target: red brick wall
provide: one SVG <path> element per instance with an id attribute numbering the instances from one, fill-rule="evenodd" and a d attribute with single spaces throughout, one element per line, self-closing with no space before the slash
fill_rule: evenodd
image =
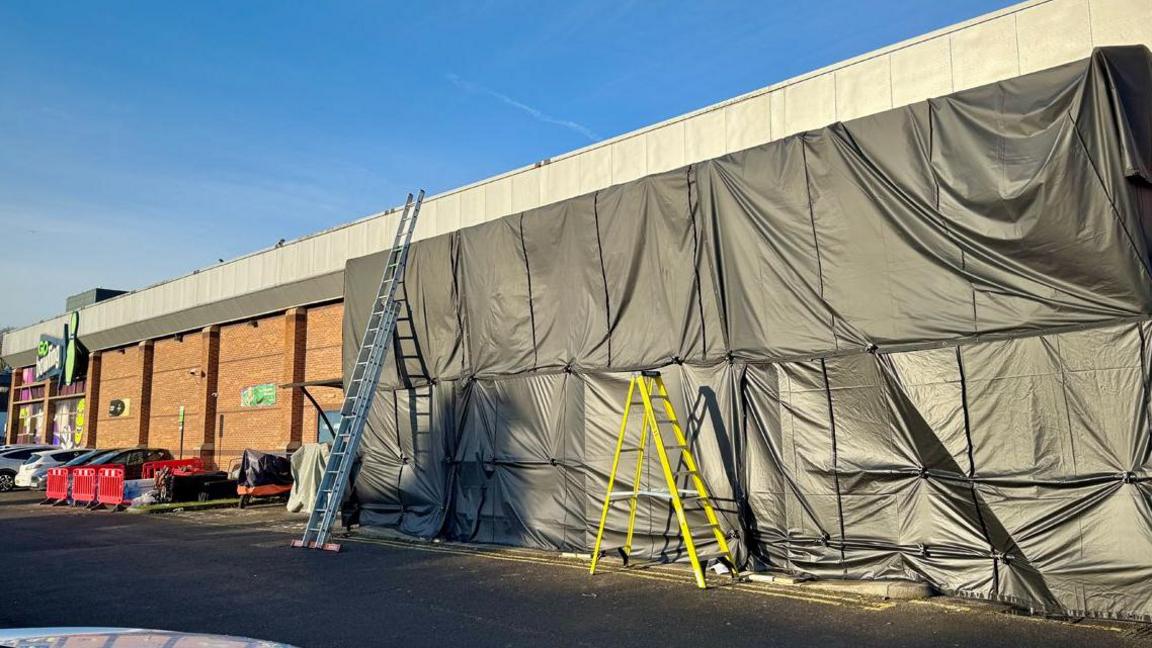
<path id="1" fill-rule="evenodd" d="M 202 336 L 198 333 L 190 333 L 178 339 L 170 338 L 156 341 L 154 347 L 153 369 L 149 437 L 149 446 L 167 448 L 177 457 L 181 456 L 180 442 L 179 407 L 185 406 L 185 428 L 183 456 L 188 457 L 195 455 L 195 448 L 199 445 L 196 430 L 202 429 L 203 415 L 200 391 L 204 378 L 201 373 Z"/>
<path id="2" fill-rule="evenodd" d="M 284 428 L 282 410 L 287 400 L 284 390 L 278 390 L 276 406 L 263 407 L 241 407 L 241 390 L 260 384 L 282 384 L 285 318 L 281 314 L 256 320 L 256 327 L 247 322 L 220 327 L 220 349 L 216 405 L 215 441 L 217 466 L 226 469 L 232 459 L 240 456 L 245 448 L 283 451 L 290 441 L 290 431 Z"/>
<path id="3" fill-rule="evenodd" d="M 100 377 L 99 402 L 88 406 L 92 409 L 89 415 L 95 414 L 98 422 L 97 446 L 102 448 L 133 447 L 139 444 L 140 414 L 142 410 L 141 395 L 142 380 L 141 369 L 143 349 L 137 345 L 103 352 Z M 112 417 L 108 414 L 109 402 L 115 399 L 130 399 L 128 416 Z"/>
<path id="4" fill-rule="evenodd" d="M 338 303 L 310 308 L 307 313 L 305 380 L 320 380 L 340 377 L 342 373 L 342 333 L 343 303 Z M 309 390 L 325 411 L 339 410 L 343 403 L 343 391 L 337 388 L 317 387 Z M 311 443 L 316 441 L 317 420 L 318 416 L 311 403 L 305 403 L 303 421 L 302 442 Z"/>
<path id="5" fill-rule="evenodd" d="M 241 407 L 241 390 L 256 385 L 340 378 L 343 304 L 336 303 L 265 317 L 255 321 L 219 326 L 219 362 L 216 385 L 207 373 L 211 363 L 206 333 L 195 331 L 138 345 L 101 351 L 93 365 L 88 395 L 89 419 L 96 421 L 96 443 L 98 447 L 132 447 L 144 442 L 149 446 L 169 448 L 175 456 L 180 454 L 178 414 L 180 405 L 185 407 L 184 457 L 196 456 L 207 432 L 214 447 L 205 449 L 205 458 L 223 469 L 246 448 L 283 451 L 298 442 L 311 443 L 316 441 L 317 413 L 306 400 L 294 411 L 289 390 L 277 389 L 277 404 L 266 407 Z M 325 410 L 339 410 L 344 399 L 340 389 L 314 387 L 311 391 Z M 108 415 L 108 403 L 115 398 L 131 400 L 129 415 L 115 418 Z M 215 405 L 216 413 L 205 421 L 205 407 Z M 303 363 L 289 361 L 293 351 L 301 355 Z M 143 415 L 146 438 L 142 439 L 141 422 Z"/>

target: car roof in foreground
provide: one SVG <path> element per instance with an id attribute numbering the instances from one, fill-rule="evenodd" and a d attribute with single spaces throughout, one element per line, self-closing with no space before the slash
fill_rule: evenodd
<path id="1" fill-rule="evenodd" d="M 56 627 L 52 628 L 32 628 L 0 630 L 0 646 L 16 648 L 61 648 L 79 644 L 79 639 L 84 645 L 121 646 L 179 645 L 183 648 L 294 648 L 287 644 L 233 636 L 179 633 L 166 631 L 124 628 L 77 627 Z"/>

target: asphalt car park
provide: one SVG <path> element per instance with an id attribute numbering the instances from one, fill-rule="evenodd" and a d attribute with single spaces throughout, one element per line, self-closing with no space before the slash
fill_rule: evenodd
<path id="1" fill-rule="evenodd" d="M 687 573 L 677 568 L 627 570 L 613 568 L 590 578 L 584 562 L 532 551 L 484 549 L 460 545 L 412 543 L 364 536 L 345 540 L 341 553 L 291 549 L 288 542 L 299 532 L 303 521 L 277 505 L 149 515 L 35 506 L 39 494 L 19 491 L 0 494 L 0 545 L 8 602 L 0 607 L 0 627 L 61 626 L 123 626 L 247 636 L 307 647 L 369 645 L 437 646 L 606 646 L 967 646 L 1127 646 L 1146 645 L 1145 626 L 1088 622 L 1059 622 L 1007 614 L 1003 607 L 942 598 L 902 602 L 792 586 L 746 583 L 697 590 Z"/>

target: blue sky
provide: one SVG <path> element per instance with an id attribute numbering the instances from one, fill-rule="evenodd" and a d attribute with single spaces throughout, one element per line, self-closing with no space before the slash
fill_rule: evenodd
<path id="1" fill-rule="evenodd" d="M 668 118 L 861 53 L 1009 5 L 999 0 L 854 0 L 751 2 L 500 2 L 401 2 L 270 0 L 172 2 L 0 0 L 0 278 L 0 325 L 23 325 L 62 311 L 66 296 L 93 287 L 135 288 L 393 206 L 412 188 L 442 191 Z"/>

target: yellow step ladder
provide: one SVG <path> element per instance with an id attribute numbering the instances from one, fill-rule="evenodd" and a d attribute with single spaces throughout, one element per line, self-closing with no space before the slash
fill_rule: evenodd
<path id="1" fill-rule="evenodd" d="M 659 371 L 641 371 L 632 375 L 614 455 L 591 561 L 589 573 L 594 574 L 602 553 L 601 546 L 612 500 L 627 498 L 629 502 L 629 514 L 626 539 L 621 551 L 626 562 L 631 553 L 638 499 L 641 495 L 669 499 L 678 520 L 681 536 L 690 559 L 697 585 L 702 589 L 707 587 L 704 573 L 688 521 L 684 505 L 685 497 L 699 502 L 720 548 L 720 560 L 736 575 L 735 562 L 713 506 L 710 496 L 676 415 Z M 644 490 L 640 488 L 649 435 L 658 456 L 668 490 Z M 634 451 L 637 455 L 632 491 L 613 491 L 620 464 L 621 454 Z M 643 405 L 643 420 L 639 447 L 625 448 L 629 417 L 633 405 Z M 669 459 L 669 449 L 679 451 L 683 470 L 674 470 Z M 665 446 L 661 425 L 670 426 L 674 436 L 675 445 Z M 690 476 L 693 488 L 679 488 L 677 478 L 684 475 Z M 653 401 L 662 401 L 664 419 L 659 419 Z"/>

